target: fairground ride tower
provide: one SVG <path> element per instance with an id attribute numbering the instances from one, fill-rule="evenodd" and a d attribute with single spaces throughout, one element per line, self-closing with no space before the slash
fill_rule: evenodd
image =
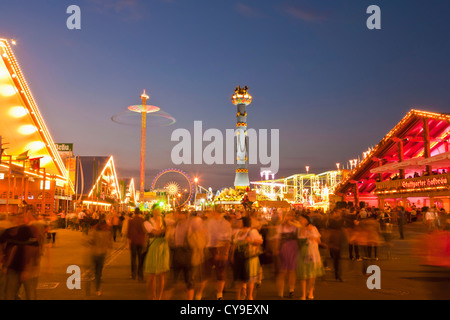
<path id="1" fill-rule="evenodd" d="M 247 93 L 248 87 L 246 86 L 242 88 L 239 86 L 235 88 L 235 93 L 233 94 L 231 99 L 233 104 L 237 107 L 236 141 L 236 156 L 237 166 L 234 185 L 236 189 L 247 189 L 250 185 L 247 166 L 248 160 L 248 149 L 247 126 L 247 116 L 246 107 L 252 103 L 252 97 Z"/>

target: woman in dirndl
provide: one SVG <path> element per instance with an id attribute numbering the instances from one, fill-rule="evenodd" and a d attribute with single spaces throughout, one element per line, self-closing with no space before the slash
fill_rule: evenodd
<path id="1" fill-rule="evenodd" d="M 170 253 L 168 243 L 165 236 L 166 228 L 163 217 L 162 217 L 159 209 L 155 209 L 153 212 L 153 217 L 148 220 L 145 224 L 146 229 L 150 236 L 147 252 L 144 263 L 144 272 L 148 274 L 148 298 L 152 300 L 156 299 L 161 301 L 164 290 L 165 282 L 165 274 L 170 268 Z"/>
<path id="2" fill-rule="evenodd" d="M 246 216 L 242 218 L 242 227 L 234 236 L 232 240 L 232 255 L 233 277 L 234 281 L 238 282 L 237 300 L 245 299 L 252 300 L 254 299 L 253 295 L 255 283 L 258 279 L 260 268 L 259 256 L 261 247 L 263 240 L 257 229 L 251 227 L 251 219 Z"/>
<path id="3" fill-rule="evenodd" d="M 299 239 L 302 244 L 300 248 L 299 258 L 297 268 L 297 277 L 300 281 L 302 290 L 300 300 L 314 299 L 314 295 L 315 279 L 323 275 L 324 271 L 321 257 L 319 249 L 320 240 L 321 236 L 317 228 L 313 225 L 311 223 L 309 216 L 303 214 L 298 218 L 301 226 L 299 230 Z"/>

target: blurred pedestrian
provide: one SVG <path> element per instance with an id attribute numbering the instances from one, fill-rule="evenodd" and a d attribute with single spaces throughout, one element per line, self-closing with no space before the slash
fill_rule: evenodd
<path id="1" fill-rule="evenodd" d="M 404 239 L 404 225 L 406 222 L 406 214 L 403 206 L 398 206 L 397 211 L 397 221 L 400 238 L 400 239 Z"/>
<path id="2" fill-rule="evenodd" d="M 385 211 L 387 212 L 382 211 L 380 214 L 379 219 L 380 231 L 384 241 L 384 246 L 386 250 L 387 259 L 391 259 L 392 245 L 393 247 L 392 240 L 392 232 L 393 226 L 389 212 Z"/>
<path id="3" fill-rule="evenodd" d="M 64 229 L 66 226 L 66 215 L 65 211 L 61 209 L 59 213 L 58 214 L 58 228 Z"/>
<path id="4" fill-rule="evenodd" d="M 114 209 L 111 214 L 111 229 L 114 243 L 116 241 L 118 234 L 120 237 L 120 220 L 119 215 Z"/>
<path id="5" fill-rule="evenodd" d="M 128 241 L 129 241 L 127 236 L 128 232 L 128 224 L 130 219 L 131 219 L 133 215 L 134 214 L 130 212 L 130 213 L 124 215 L 124 219 L 122 223 L 121 232 L 121 238 L 124 243 L 125 243 Z"/>
<path id="6" fill-rule="evenodd" d="M 357 237 L 359 229 L 357 225 L 359 223 L 355 212 L 354 208 L 351 208 L 348 214 L 344 216 L 344 226 L 347 238 L 349 255 L 349 260 L 355 260 L 360 261 L 361 259 L 359 251 L 359 247 L 357 241 Z"/>
<path id="7" fill-rule="evenodd" d="M 343 223 L 342 218 L 339 211 L 333 211 L 329 220 L 328 227 L 326 233 L 327 236 L 326 243 L 329 250 L 330 256 L 333 262 L 334 272 L 335 279 L 342 282 L 341 255 L 341 249 L 343 244 L 345 240 L 345 235 L 343 229 Z"/>
<path id="8" fill-rule="evenodd" d="M 429 232 L 432 232 L 438 229 L 438 216 L 435 207 L 431 207 L 431 205 L 426 212 L 425 215 L 425 221 L 427 225 L 427 228 Z"/>
<path id="9" fill-rule="evenodd" d="M 208 237 L 206 265 L 205 271 L 208 278 L 212 277 L 212 273 L 215 272 L 216 278 L 216 297 L 219 301 L 223 299 L 223 293 L 225 285 L 229 258 L 232 230 L 231 223 L 225 219 L 223 213 L 216 211 L 212 211 L 206 222 L 206 225 Z"/>
<path id="10" fill-rule="evenodd" d="M 292 298 L 294 294 L 296 281 L 296 272 L 298 261 L 299 248 L 298 245 L 298 227 L 294 213 L 289 211 L 289 212 L 284 213 L 281 223 L 277 226 L 275 239 L 276 237 L 277 241 L 276 247 L 278 260 L 278 266 L 277 271 L 278 271 L 276 283 L 277 283 L 278 297 L 283 298 L 284 296 L 285 278 L 288 277 L 289 297 Z"/>
<path id="11" fill-rule="evenodd" d="M 365 219 L 360 222 L 361 236 L 360 241 L 364 248 L 365 258 L 368 259 L 373 259 L 378 260 L 378 247 L 381 243 L 380 235 L 381 231 L 379 223 L 374 216 L 372 216 Z"/>
<path id="12" fill-rule="evenodd" d="M 191 247 L 190 247 L 188 239 L 190 235 L 190 220 L 187 216 L 187 211 L 176 211 L 175 218 L 176 218 L 170 238 L 169 243 L 170 248 L 172 251 L 172 261 L 171 265 L 173 272 L 173 278 L 175 283 L 177 282 L 181 272 L 183 275 L 187 291 L 187 300 L 193 300 L 194 296 L 194 283 L 193 279 L 192 256 L 193 252 Z"/>
<path id="13" fill-rule="evenodd" d="M 256 228 L 251 228 L 251 218 L 245 215 L 242 219 L 242 228 L 234 236 L 232 242 L 232 252 L 231 256 L 233 269 L 234 280 L 238 282 L 237 294 L 236 298 L 238 301 L 247 297 L 249 301 L 254 299 L 253 294 L 255 282 L 258 280 L 260 266 L 259 257 L 261 247 L 263 240 Z"/>
<path id="14" fill-rule="evenodd" d="M 98 223 L 94 225 L 90 233 L 87 243 L 89 247 L 90 254 L 93 272 L 95 276 L 95 283 L 96 293 L 99 297 L 101 294 L 101 290 L 102 275 L 104 267 L 105 260 L 108 252 L 112 247 L 112 236 L 110 226 L 107 224 L 105 219 L 100 219 Z"/>
<path id="15" fill-rule="evenodd" d="M 96 225 L 100 220 L 100 214 L 98 210 L 96 210 L 92 213 L 91 217 L 93 226 L 94 225 Z"/>
<path id="16" fill-rule="evenodd" d="M 303 214 L 299 218 L 300 225 L 299 234 L 299 239 L 304 239 L 305 245 L 302 245 L 300 251 L 297 272 L 297 276 L 300 280 L 302 291 L 300 300 L 310 299 L 314 299 L 315 279 L 323 275 L 324 271 L 319 249 L 319 245 L 321 241 L 321 236 L 317 228 L 311 224 L 309 217 Z"/>
<path id="17" fill-rule="evenodd" d="M 155 299 L 160 300 L 162 299 L 165 286 L 165 274 L 170 268 L 170 253 L 168 243 L 165 236 L 166 232 L 166 225 L 159 209 L 153 209 L 153 216 L 145 224 L 146 229 L 149 235 L 150 235 L 148 249 L 145 257 L 144 266 L 144 272 L 148 274 L 148 297 L 151 301 Z"/>
<path id="18" fill-rule="evenodd" d="M 205 262 L 207 239 L 207 231 L 204 222 L 202 218 L 198 216 L 192 216 L 190 224 L 190 229 L 188 239 L 189 245 L 192 250 L 192 277 L 194 284 L 194 300 L 202 300 L 203 292 L 207 282 L 207 278 L 205 274 L 205 268 L 206 270 Z"/>
<path id="19" fill-rule="evenodd" d="M 84 233 L 86 232 L 86 227 L 85 223 L 86 213 L 82 210 L 80 210 L 77 217 L 78 219 L 78 225 L 80 230 Z"/>
<path id="20" fill-rule="evenodd" d="M 130 278 L 134 279 L 138 278 L 139 281 L 143 281 L 144 277 L 143 269 L 145 254 L 147 247 L 147 232 L 144 226 L 145 221 L 143 217 L 139 208 L 136 208 L 133 217 L 129 220 L 128 224 L 127 233 L 127 237 L 129 240 L 129 245 L 131 261 L 131 273 Z"/>
<path id="21" fill-rule="evenodd" d="M 255 286 L 259 287 L 260 286 L 264 277 L 265 266 L 274 265 L 275 258 L 274 249 L 275 242 L 274 237 L 276 227 L 271 224 L 265 223 L 261 228 L 260 233 L 262 237 L 263 241 L 262 248 L 262 253 L 259 257 L 261 267 L 260 269 L 260 273 L 258 281 Z"/>
<path id="22" fill-rule="evenodd" d="M 20 299 L 19 294 L 19 289 L 23 286 L 25 293 L 25 299 L 30 300 L 37 300 L 37 289 L 42 243 L 42 237 L 40 232 L 35 226 L 25 223 L 26 222 L 23 214 L 19 214 L 13 217 L 13 226 L 4 231 L 0 237 L 0 242 L 4 247 L 3 271 L 5 275 L 5 287 L 4 298 L 7 300 L 13 300 Z"/>

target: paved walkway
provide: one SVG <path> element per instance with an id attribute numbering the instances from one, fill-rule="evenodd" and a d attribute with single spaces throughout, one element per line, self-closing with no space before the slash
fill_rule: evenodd
<path id="1" fill-rule="evenodd" d="M 419 222 L 405 226 L 405 240 L 400 240 L 394 232 L 392 256 L 389 260 L 385 251 L 380 250 L 378 261 L 352 261 L 347 258 L 347 251 L 343 252 L 342 266 L 343 270 L 343 282 L 335 282 L 331 268 L 327 270 L 325 277 L 317 280 L 315 295 L 316 300 L 409 300 L 450 299 L 450 270 L 446 269 L 421 265 L 419 260 L 411 252 L 415 240 L 424 233 L 424 226 Z M 41 265 L 41 274 L 38 289 L 38 300 L 147 300 L 146 283 L 141 283 L 136 280 L 129 279 L 129 252 L 124 242 L 116 242 L 113 249 L 106 262 L 103 276 L 102 295 L 97 297 L 87 278 L 86 271 L 88 263 L 86 249 L 82 244 L 86 237 L 80 232 L 71 230 L 59 229 L 57 233 L 55 246 L 44 256 Z M 273 270 L 269 266 L 265 271 L 265 279 L 255 295 L 255 300 L 278 300 Z M 370 263 L 379 266 L 381 271 L 381 289 L 368 290 L 366 283 L 368 275 L 362 273 Z M 67 288 L 66 282 L 69 276 L 66 268 L 71 265 L 76 265 L 80 266 L 83 276 L 80 290 Z M 169 275 L 164 299 L 184 300 L 184 287 L 181 283 L 174 286 Z M 215 300 L 214 284 L 210 283 L 205 291 L 204 300 Z M 228 283 L 223 300 L 234 300 L 236 293 L 232 285 Z M 299 299 L 297 291 L 293 299 Z M 331 261 L 327 258 L 327 264 L 331 266 Z"/>

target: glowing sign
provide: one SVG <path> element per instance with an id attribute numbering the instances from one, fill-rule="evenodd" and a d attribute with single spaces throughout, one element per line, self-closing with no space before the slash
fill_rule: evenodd
<path id="1" fill-rule="evenodd" d="M 408 181 L 406 180 L 402 182 L 402 187 L 408 189 L 439 186 L 444 186 L 448 184 L 448 180 L 446 176 L 442 177 L 436 177 L 419 180 Z"/>
<path id="2" fill-rule="evenodd" d="M 391 194 L 413 192 L 430 192 L 448 190 L 450 187 L 450 174 L 440 174 L 442 175 L 437 175 L 415 178 L 411 179 L 397 180 L 385 181 L 376 183 L 377 187 L 375 191 L 376 195 Z"/>

